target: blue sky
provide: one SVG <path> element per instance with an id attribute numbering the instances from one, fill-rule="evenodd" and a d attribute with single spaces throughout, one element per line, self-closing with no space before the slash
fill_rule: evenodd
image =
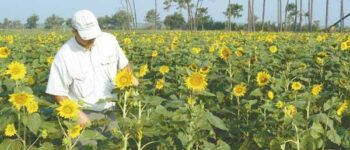
<path id="1" fill-rule="evenodd" d="M 64 18 L 70 18 L 75 11 L 82 9 L 88 9 L 95 13 L 96 17 L 107 15 L 111 15 L 117 11 L 124 8 L 122 1 L 125 0 L 0 0 L 0 22 L 2 22 L 4 18 L 8 18 L 12 20 L 21 20 L 22 23 L 25 23 L 27 18 L 34 13 L 39 16 L 39 22 L 43 23 L 48 16 L 55 14 Z M 228 0 L 204 0 L 203 6 L 208 7 L 209 14 L 217 21 L 221 21 L 226 20 L 223 12 L 227 6 Z M 137 12 L 137 18 L 138 22 L 144 22 L 144 17 L 147 11 L 154 8 L 154 0 L 135 0 Z M 314 20 L 320 20 L 322 27 L 324 24 L 325 16 L 325 4 L 326 0 L 314 0 Z M 340 18 L 340 0 L 330 0 L 330 4 L 329 25 Z M 267 0 L 266 20 L 276 21 L 277 15 L 277 0 Z M 233 21 L 243 23 L 247 21 L 247 0 L 231 0 L 231 3 L 241 3 L 244 7 L 243 16 L 240 18 Z M 164 19 L 166 15 L 172 14 L 173 12 L 178 11 L 175 8 L 168 11 L 164 10 L 163 0 L 158 0 L 158 10 L 161 14 L 161 19 Z M 262 0 L 255 0 L 255 14 L 261 19 L 262 5 Z M 345 14 L 350 13 L 350 0 L 344 0 Z M 305 12 L 306 11 L 307 5 L 307 0 L 304 0 L 303 6 Z M 346 18 L 345 25 L 350 26 L 350 18 Z M 287 0 L 282 0 L 284 6 Z M 294 0 L 290 0 L 290 2 L 294 2 Z M 186 15 L 185 11 L 182 12 Z"/>

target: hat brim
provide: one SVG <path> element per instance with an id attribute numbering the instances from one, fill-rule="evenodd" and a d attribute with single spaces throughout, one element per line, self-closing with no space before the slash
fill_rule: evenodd
<path id="1" fill-rule="evenodd" d="M 94 27 L 86 30 L 82 30 L 80 32 L 78 29 L 78 32 L 80 36 L 83 40 L 89 40 L 93 39 L 97 37 L 101 34 L 101 29 L 98 27 Z"/>

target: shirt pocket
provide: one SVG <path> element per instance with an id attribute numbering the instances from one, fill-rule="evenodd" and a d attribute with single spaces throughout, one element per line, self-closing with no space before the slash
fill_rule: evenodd
<path id="1" fill-rule="evenodd" d="M 94 82 L 89 78 L 89 74 L 82 74 L 73 78 L 73 89 L 75 94 L 80 98 L 85 98 L 93 94 L 94 88 Z"/>
<path id="2" fill-rule="evenodd" d="M 116 76 L 117 67 L 117 63 L 116 59 L 115 59 L 112 57 L 107 57 L 107 58 L 101 61 L 101 66 L 106 75 L 110 81 L 113 81 L 115 74 Z"/>

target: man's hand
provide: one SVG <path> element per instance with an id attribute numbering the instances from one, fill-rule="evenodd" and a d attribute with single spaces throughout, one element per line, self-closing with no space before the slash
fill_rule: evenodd
<path id="1" fill-rule="evenodd" d="M 86 114 L 82 111 L 81 110 L 78 114 L 79 120 L 78 121 L 79 125 L 83 128 L 90 125 L 91 124 L 90 120 Z"/>
<path id="2" fill-rule="evenodd" d="M 134 86 L 138 86 L 139 84 L 139 83 L 138 79 L 134 76 L 133 77 L 133 84 Z"/>

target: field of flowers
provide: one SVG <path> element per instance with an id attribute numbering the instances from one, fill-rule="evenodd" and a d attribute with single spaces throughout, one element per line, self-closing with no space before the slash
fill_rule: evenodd
<path id="1" fill-rule="evenodd" d="M 132 86 L 133 79 L 128 71 L 121 71 L 115 78 L 118 99 L 104 100 L 117 102 L 117 110 L 115 114 L 119 125 L 112 130 L 113 139 L 108 139 L 90 127 L 82 128 L 77 124 L 77 114 L 80 101 L 68 100 L 60 104 L 55 103 L 45 92 L 50 67 L 56 52 L 65 41 L 73 35 L 69 33 L 51 32 L 26 33 L 18 32 L 0 34 L 0 149 L 28 150 L 77 149 L 78 141 L 99 140 L 100 145 L 92 145 L 90 149 L 198 149 L 215 150 L 238 149 L 242 150 L 259 149 L 270 149 L 274 150 L 287 149 L 350 149 L 350 112 L 349 108 L 350 96 L 350 34 L 326 33 L 258 33 L 236 32 L 165 32 L 148 32 L 144 31 L 132 32 L 118 32 L 113 32 L 133 65 L 134 73 L 141 83 L 136 87 Z M 100 126 L 110 123 L 102 120 L 91 125 Z"/>

